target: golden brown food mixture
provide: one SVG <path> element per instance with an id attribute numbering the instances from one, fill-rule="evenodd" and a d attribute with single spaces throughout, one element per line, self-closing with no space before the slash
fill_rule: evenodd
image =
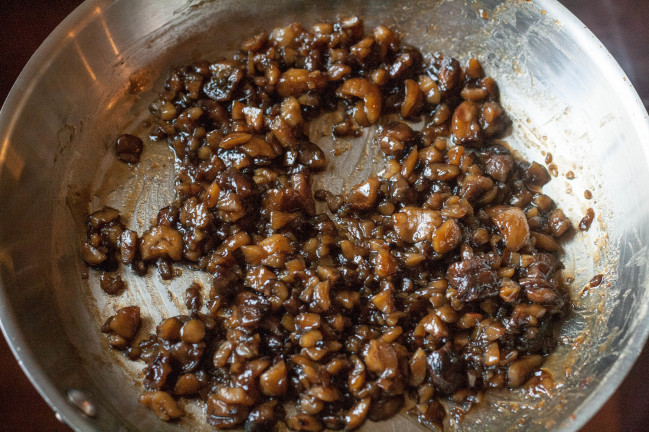
<path id="1" fill-rule="evenodd" d="M 140 401 L 165 421 L 184 416 L 178 398 L 204 400 L 208 422 L 219 428 L 243 427 L 248 431 L 268 431 L 280 420 L 293 430 L 356 429 L 366 420 L 387 420 L 406 406 L 423 424 L 438 425 L 445 416 L 469 408 L 489 388 L 520 386 L 536 372 L 556 343 L 556 330 L 571 304 L 559 278 L 558 239 L 572 227 L 562 211 L 540 189 L 551 178 L 543 166 L 516 159 L 497 139 L 509 125 L 499 101 L 497 84 L 473 58 L 463 68 L 457 60 L 437 54 L 427 56 L 402 42 L 394 31 L 382 25 L 365 34 L 362 20 L 352 16 L 306 28 L 296 23 L 251 37 L 231 59 L 184 66 L 171 74 L 160 97 L 151 104 L 153 140 L 166 140 L 176 153 L 176 201 L 158 212 L 157 219 L 141 236 L 123 225 L 118 211 L 107 207 L 90 215 L 83 257 L 89 265 L 104 272 L 100 284 L 107 294 L 118 295 L 126 286 L 116 271 L 120 263 L 142 275 L 154 264 L 164 280 L 173 278 L 180 263 L 209 272 L 214 278 L 205 303 L 197 282 L 186 290 L 187 315 L 166 318 L 148 338 L 137 337 L 141 314 L 137 305 L 121 309 L 104 324 L 111 346 L 146 364 Z M 304 133 L 310 120 L 338 109 L 341 119 L 331 130 L 336 137 L 358 135 L 367 125 L 380 125 L 373 141 L 385 154 L 385 169 L 341 196 L 325 190 L 311 191 L 311 176 L 327 167 L 327 157 Z M 116 140 L 116 152 L 121 161 L 136 164 L 144 147 L 140 138 L 124 134 Z M 404 120 L 423 119 L 424 127 L 416 132 Z M 448 414 L 442 401 L 455 401 L 457 410 Z M 329 211 L 317 212 L 316 200 Z"/>

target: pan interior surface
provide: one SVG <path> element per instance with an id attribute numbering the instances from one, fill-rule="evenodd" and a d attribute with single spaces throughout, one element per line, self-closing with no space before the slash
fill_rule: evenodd
<path id="1" fill-rule="evenodd" d="M 87 213 L 108 205 L 121 210 L 126 225 L 141 234 L 158 211 L 173 199 L 173 156 L 165 143 L 148 143 L 138 170 L 115 161 L 113 140 L 124 131 L 145 137 L 144 119 L 171 68 L 204 58 L 214 60 L 225 55 L 253 33 L 298 21 L 306 26 L 341 15 L 362 16 L 367 29 L 382 23 L 400 31 L 403 40 L 427 53 L 439 52 L 462 60 L 476 56 L 500 85 L 501 101 L 515 124 L 505 141 L 527 160 L 542 162 L 551 152 L 558 173 L 544 189 L 576 226 L 590 206 L 597 216 L 589 232 L 578 232 L 564 246 L 564 277 L 573 279 L 570 289 L 575 308 L 562 330 L 559 345 L 544 367 L 554 376 L 556 387 L 549 396 L 530 397 L 521 391 L 494 391 L 459 424 L 447 424 L 448 430 L 578 430 L 617 387 L 642 348 L 647 335 L 649 215 L 648 117 L 622 71 L 588 31 L 556 1 L 520 2 L 515 0 L 378 2 L 213 1 L 147 0 L 136 2 L 87 1 L 54 32 L 30 62 L 10 94 L 0 116 L 0 200 L 6 204 L 0 231 L 0 308 L 3 330 L 36 386 L 70 425 L 79 430 L 210 430 L 197 403 L 187 405 L 188 417 L 176 424 L 163 423 L 137 402 L 141 388 L 136 384 L 141 366 L 110 350 L 99 327 L 119 307 L 137 303 L 144 319 L 140 335 L 147 335 L 161 319 L 185 311 L 181 301 L 185 289 L 197 278 L 209 286 L 206 276 L 183 266 L 183 275 L 168 284 L 153 271 L 144 279 L 122 269 L 128 289 L 120 297 L 110 298 L 100 289 L 98 274 L 83 265 L 79 250 Z M 383 167 L 366 136 L 353 142 L 343 156 L 333 156 L 331 139 L 319 139 L 332 168 L 316 180 L 338 193 Z M 360 431 L 428 430 L 403 413 L 386 422 L 364 424 Z M 83 415 L 70 400 L 77 390 L 95 409 L 95 416 Z M 586 289 L 595 274 L 604 274 L 601 285 Z M 584 198 L 584 190 L 592 191 L 593 199 Z M 565 178 L 570 170 L 576 178 Z"/>

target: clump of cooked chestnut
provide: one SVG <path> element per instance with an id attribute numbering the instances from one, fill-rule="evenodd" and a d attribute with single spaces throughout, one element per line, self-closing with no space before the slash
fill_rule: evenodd
<path id="1" fill-rule="evenodd" d="M 141 236 L 124 226 L 116 209 L 105 208 L 90 215 L 82 252 L 85 263 L 104 272 L 101 285 L 108 294 L 118 295 L 125 287 L 117 272 L 120 262 L 142 276 L 154 264 L 164 279 L 172 279 L 181 263 L 212 274 L 212 287 L 190 286 L 184 296 L 188 314 L 165 319 L 148 338 L 135 338 L 141 320 L 137 306 L 120 309 L 104 326 L 112 346 L 146 363 L 141 401 L 165 421 L 184 415 L 179 399 L 204 400 L 209 423 L 219 428 L 243 427 L 248 431 L 270 430 L 280 420 L 293 430 L 355 429 L 367 419 L 378 421 L 388 419 L 406 406 L 426 425 L 439 424 L 447 413 L 441 401 L 450 399 L 467 409 L 489 388 L 520 386 L 537 371 L 556 343 L 555 332 L 570 303 L 559 276 L 558 239 L 572 227 L 564 214 L 540 188 L 551 179 L 544 166 L 516 159 L 498 138 L 508 125 L 494 79 L 487 77 L 476 58 L 462 67 L 457 60 L 437 54 L 424 57 L 417 49 L 401 43 L 398 34 L 382 25 L 365 34 L 362 19 L 348 17 L 303 28 L 299 23 L 255 35 L 230 59 L 198 62 L 172 72 L 160 97 L 152 103 L 151 139 L 168 141 L 177 158 L 176 198 Z M 336 110 L 340 119 L 331 130 L 335 136 L 353 136 L 372 123 L 380 125 L 373 142 L 385 153 L 385 168 L 342 195 L 311 189 L 311 176 L 332 163 L 304 132 L 310 120 Z M 136 137 L 121 136 L 115 145 L 121 161 L 137 163 L 143 147 Z M 415 131 L 406 120 L 423 119 L 423 129 Z"/>

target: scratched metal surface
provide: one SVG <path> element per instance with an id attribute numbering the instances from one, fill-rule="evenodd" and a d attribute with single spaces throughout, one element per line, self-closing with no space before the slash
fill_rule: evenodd
<path id="1" fill-rule="evenodd" d="M 145 280 L 124 274 L 130 289 L 119 299 L 108 299 L 100 291 L 93 271 L 86 280 L 77 249 L 86 212 L 108 203 L 131 215 L 128 225 L 141 233 L 149 218 L 172 198 L 170 182 L 173 167 L 164 146 L 148 145 L 138 173 L 116 163 L 110 149 L 113 138 L 123 131 L 138 131 L 146 107 L 161 88 L 161 81 L 172 66 L 223 53 L 251 32 L 297 20 L 308 24 L 333 17 L 339 12 L 360 14 L 371 25 L 384 22 L 401 30 L 405 40 L 429 52 L 437 50 L 464 59 L 476 54 L 501 85 L 503 103 L 515 120 L 509 143 L 527 158 L 542 161 L 549 151 L 559 163 L 557 176 L 546 189 L 576 223 L 590 204 L 597 209 L 598 219 L 587 234 L 577 234 L 565 249 L 566 273 L 575 277 L 572 289 L 577 308 L 563 330 L 564 342 L 546 365 L 560 385 L 541 408 L 538 399 L 527 400 L 518 392 L 493 392 L 488 395 L 491 408 L 474 409 L 459 430 L 512 430 L 577 429 L 608 397 L 636 356 L 647 334 L 647 192 L 642 185 L 649 184 L 647 149 L 642 140 L 649 130 L 645 114 L 624 76 L 591 35 L 553 1 L 410 2 L 405 7 L 383 2 L 345 3 L 254 2 L 208 2 L 150 1 L 135 3 L 99 1 L 85 3 L 41 49 L 9 97 L 0 117 L 2 160 L 0 167 L 0 198 L 7 203 L 19 193 L 25 204 L 17 203 L 5 210 L 0 235 L 1 314 L 3 328 L 40 390 L 73 427 L 80 430 L 203 430 L 199 406 L 188 407 L 191 416 L 176 425 L 162 424 L 137 403 L 137 365 L 109 352 L 98 327 L 116 307 L 135 302 L 143 307 L 146 328 L 183 308 L 179 299 L 190 281 L 204 276 L 184 271 L 183 278 L 167 285 L 154 274 Z M 380 168 L 381 163 L 366 140 L 358 140 L 341 157 L 330 156 L 332 170 L 319 180 L 331 188 L 340 190 Z M 81 417 L 64 399 L 68 389 L 82 389 L 98 408 L 96 418 Z M 363 430 L 421 430 L 420 425 L 403 415 L 388 422 L 364 425 Z M 151 89 L 137 95 L 128 94 L 128 76 L 144 68 L 151 76 Z M 591 276 L 604 271 L 606 276 L 600 288 L 581 293 Z M 36 319 L 20 312 L 35 305 L 43 310 Z M 583 199 L 583 189 L 593 190 L 593 201 Z M 576 172 L 576 180 L 564 179 L 568 170 Z M 51 222 L 34 227 L 34 217 Z M 332 142 L 318 141 L 329 152 Z M 31 220 L 22 216 L 37 208 Z M 482 8 L 489 19 L 480 18 Z"/>

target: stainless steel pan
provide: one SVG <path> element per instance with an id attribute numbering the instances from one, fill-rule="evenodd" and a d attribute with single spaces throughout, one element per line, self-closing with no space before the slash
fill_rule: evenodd
<path id="1" fill-rule="evenodd" d="M 546 365 L 558 384 L 550 397 L 526 398 L 519 392 L 489 392 L 486 407 L 474 409 L 463 423 L 447 427 L 465 430 L 576 430 L 594 414 L 621 381 L 642 348 L 648 332 L 649 198 L 649 119 L 625 75 L 595 37 L 561 5 L 552 0 L 414 1 L 273 1 L 89 0 L 68 17 L 39 48 L 18 79 L 0 113 L 0 317 L 3 331 L 32 382 L 63 419 L 76 430 L 212 430 L 202 423 L 200 406 L 188 407 L 190 415 L 178 424 L 164 424 L 138 404 L 137 365 L 110 351 L 99 329 L 103 320 L 119 306 L 135 302 L 142 305 L 146 331 L 162 318 L 182 310 L 179 299 L 189 281 L 203 276 L 185 271 L 182 279 L 163 284 L 155 274 L 145 280 L 125 275 L 129 289 L 117 299 L 109 299 L 99 290 L 97 276 L 82 265 L 78 249 L 87 212 L 108 203 L 131 215 L 128 225 L 141 231 L 155 211 L 172 199 L 170 184 L 173 167 L 164 144 L 148 145 L 140 171 L 136 172 L 116 163 L 111 144 L 121 131 L 141 132 L 142 113 L 158 92 L 165 74 L 174 66 L 203 58 L 214 58 L 227 52 L 251 32 L 299 20 L 307 24 L 341 14 L 359 14 L 370 25 L 385 23 L 402 31 L 405 40 L 427 52 L 438 51 L 464 59 L 476 55 L 500 84 L 503 103 L 515 120 L 509 142 L 524 156 L 541 162 L 551 152 L 558 174 L 546 188 L 576 224 L 591 205 L 598 217 L 588 233 L 577 233 L 565 247 L 566 277 L 571 277 L 575 310 L 563 329 L 560 346 Z M 318 181 L 338 190 L 376 168 L 361 139 L 343 159 L 330 156 L 334 169 Z M 385 423 L 365 424 L 363 431 L 424 430 L 404 414 Z M 596 288 L 584 289 L 596 273 L 604 273 L 604 282 Z M 585 200 L 583 190 L 592 190 L 593 200 Z M 566 180 L 567 171 L 575 172 L 575 180 Z M 327 150 L 332 143 L 319 142 Z"/>

